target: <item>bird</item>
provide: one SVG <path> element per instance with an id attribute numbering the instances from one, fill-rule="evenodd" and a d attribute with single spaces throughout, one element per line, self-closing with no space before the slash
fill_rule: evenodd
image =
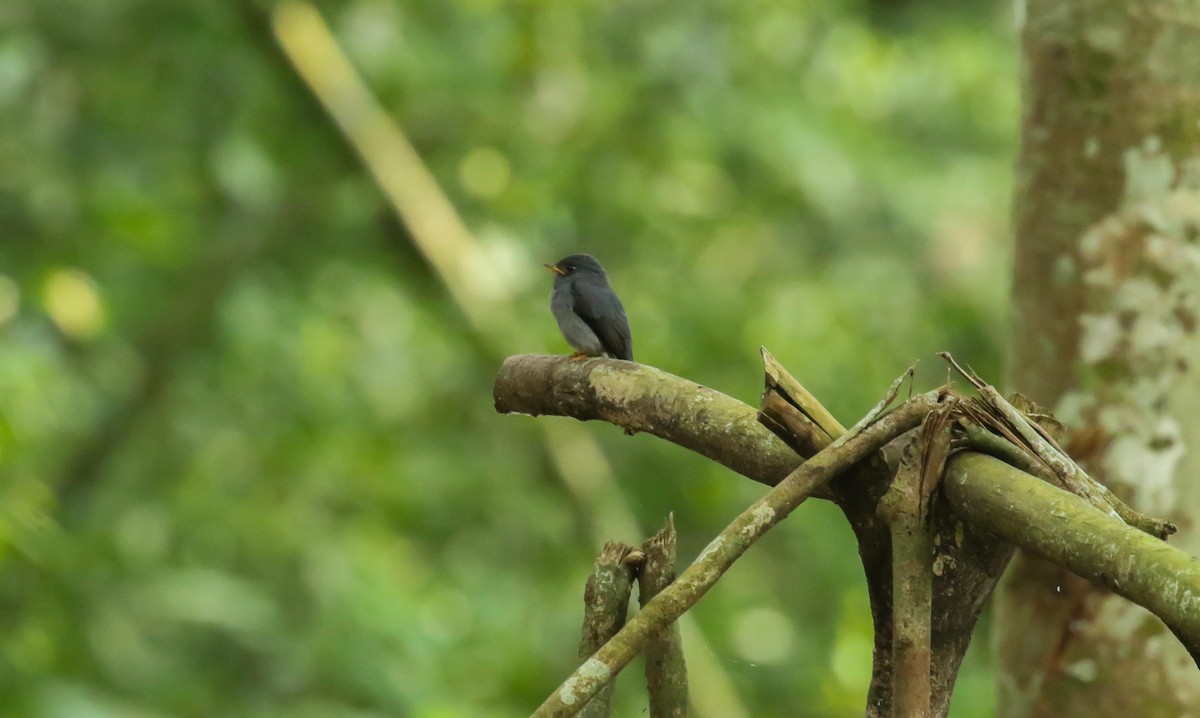
<path id="1" fill-rule="evenodd" d="M 555 263 L 542 265 L 556 274 L 550 300 L 550 308 L 565 339 L 576 351 L 570 358 L 576 361 L 605 354 L 627 361 L 633 361 L 631 332 L 622 303 L 609 285 L 606 273 L 598 261 L 589 254 L 572 254 Z"/>

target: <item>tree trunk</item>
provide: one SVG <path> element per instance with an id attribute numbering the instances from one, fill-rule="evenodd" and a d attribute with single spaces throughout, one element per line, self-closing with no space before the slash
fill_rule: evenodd
<path id="1" fill-rule="evenodd" d="M 1181 532 L 1171 540 L 1195 556 L 1200 552 L 1200 411 L 1200 342 L 1196 339 L 1200 305 L 1200 4 L 1193 0 L 1028 0 L 1023 31 L 1023 119 L 1015 201 L 1014 328 L 1009 385 L 1054 410 L 1073 431 L 1068 449 L 1090 471 L 1142 511 L 1174 520 Z M 1182 716 L 1200 706 L 1200 671 L 1167 629 L 1143 609 L 1032 556 L 1015 559 L 996 599 L 996 639 L 1000 716 Z"/>

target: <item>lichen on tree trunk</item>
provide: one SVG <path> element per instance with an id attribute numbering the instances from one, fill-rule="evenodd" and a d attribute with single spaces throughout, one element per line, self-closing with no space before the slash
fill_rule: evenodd
<path id="1" fill-rule="evenodd" d="M 1174 519 L 1182 531 L 1176 542 L 1194 554 L 1200 549 L 1200 530 L 1192 519 L 1200 508 L 1200 489 L 1185 479 L 1200 470 L 1200 392 L 1198 322 L 1200 315 L 1200 38 L 1200 4 L 1165 0 L 1028 0 L 1022 34 L 1024 63 L 1022 136 L 1015 200 L 1014 328 L 1010 386 L 1051 407 L 1073 431 L 1068 448 L 1084 466 L 1140 510 Z M 1180 716 L 1200 703 L 1200 674 L 1163 625 L 1141 609 L 1051 565 L 1024 555 L 1015 561 L 998 597 L 996 634 L 1001 716 Z"/>

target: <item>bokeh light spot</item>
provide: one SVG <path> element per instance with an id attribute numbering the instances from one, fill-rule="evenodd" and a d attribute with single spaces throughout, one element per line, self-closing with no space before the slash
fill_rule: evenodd
<path id="1" fill-rule="evenodd" d="M 500 151 L 490 147 L 478 147 L 468 152 L 459 165 L 458 171 L 461 184 L 468 192 L 485 199 L 491 199 L 497 197 L 508 187 L 511 174 L 509 161 Z"/>
<path id="2" fill-rule="evenodd" d="M 249 135 L 238 134 L 227 138 L 218 144 L 212 158 L 214 174 L 221 187 L 233 198 L 254 209 L 265 209 L 274 205 L 278 200 L 280 193 L 280 181 L 274 162 L 262 145 Z"/>
<path id="3" fill-rule="evenodd" d="M 45 310 L 63 333 L 75 339 L 88 339 L 96 337 L 104 329 L 105 313 L 97 285 L 90 275 L 78 269 L 57 269 L 48 275 L 43 287 L 42 297 Z"/>
<path id="4" fill-rule="evenodd" d="M 734 650 L 744 659 L 754 664 L 776 664 L 785 661 L 793 650 L 793 629 L 791 621 L 779 611 L 773 608 L 757 607 L 742 612 L 734 620 L 732 630 L 732 642 Z"/>

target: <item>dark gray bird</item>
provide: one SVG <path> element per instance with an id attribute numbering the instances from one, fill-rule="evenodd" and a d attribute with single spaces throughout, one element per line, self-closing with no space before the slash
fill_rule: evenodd
<path id="1" fill-rule="evenodd" d="M 626 315 L 621 302 L 610 287 L 604 270 L 595 258 L 586 254 L 576 254 L 567 257 L 554 264 L 543 265 L 556 274 L 550 301 L 551 310 L 565 339 L 576 350 L 573 359 L 608 354 L 615 358 L 632 361 L 632 339 Z"/>

